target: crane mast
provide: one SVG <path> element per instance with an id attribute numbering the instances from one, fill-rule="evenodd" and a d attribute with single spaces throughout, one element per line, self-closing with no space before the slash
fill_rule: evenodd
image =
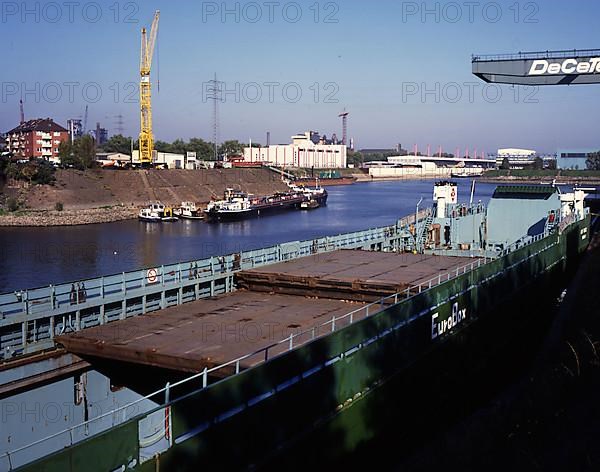
<path id="1" fill-rule="evenodd" d="M 146 28 L 142 28 L 140 72 L 140 97 L 141 129 L 139 139 L 140 159 L 141 165 L 151 165 L 153 161 L 153 149 L 154 141 L 152 127 L 151 92 L 151 87 L 150 76 L 152 61 L 157 35 L 160 12 L 156 10 L 149 35 L 148 36 Z"/>

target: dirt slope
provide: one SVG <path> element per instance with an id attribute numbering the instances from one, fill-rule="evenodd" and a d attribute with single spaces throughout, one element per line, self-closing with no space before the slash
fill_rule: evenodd
<path id="1" fill-rule="evenodd" d="M 194 171 L 178 170 L 133 170 L 129 171 L 109 170 L 91 170 L 84 172 L 69 170 L 57 170 L 55 186 L 40 186 L 21 192 L 27 207 L 36 210 L 54 209 L 56 202 L 63 202 L 65 209 L 86 209 L 120 205 L 138 207 L 143 206 L 150 201 L 159 200 L 168 205 L 178 205 L 183 201 L 191 201 L 204 204 L 210 201 L 212 197 L 222 197 L 224 190 L 228 187 L 239 188 L 247 192 L 259 195 L 272 193 L 286 188 L 278 176 L 269 171 L 261 169 L 215 169 Z"/>

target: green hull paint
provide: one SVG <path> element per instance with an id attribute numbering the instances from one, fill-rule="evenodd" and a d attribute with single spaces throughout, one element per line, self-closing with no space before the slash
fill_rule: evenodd
<path id="1" fill-rule="evenodd" d="M 589 218 L 571 226 L 560 237 L 556 234 L 518 250 L 361 321 L 240 374 L 171 402 L 173 445 L 158 457 L 139 465 L 137 439 L 138 418 L 27 466 L 21 470 L 49 471 L 110 470 L 129 465 L 140 471 L 173 470 L 191 470 L 213 466 L 228 470 L 267 464 L 283 451 L 316 432 L 327 441 L 317 443 L 334 445 L 334 454 L 343 455 L 377 434 L 377 428 L 367 420 L 369 400 L 385 380 L 427 358 L 433 353 L 449 348 L 470 332 L 464 330 L 536 282 L 545 283 L 566 270 L 567 262 L 576 261 L 589 242 L 581 237 L 581 229 L 589 226 Z M 436 313 L 438 325 L 454 317 L 458 325 L 436 337 L 431 316 Z M 269 397 L 254 402 L 268 392 L 274 393 Z M 348 354 L 331 363 L 341 353 Z M 458 312 L 465 310 L 458 323 Z"/>

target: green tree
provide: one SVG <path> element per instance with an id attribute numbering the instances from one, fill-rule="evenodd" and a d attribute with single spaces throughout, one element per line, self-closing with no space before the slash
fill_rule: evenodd
<path id="1" fill-rule="evenodd" d="M 590 170 L 600 170 L 600 151 L 599 151 L 592 153 L 588 154 L 586 161 L 587 168 Z"/>
<path id="2" fill-rule="evenodd" d="M 171 144 L 163 141 L 158 140 L 154 142 L 154 149 L 159 152 L 169 153 L 172 152 L 171 148 Z"/>
<path id="3" fill-rule="evenodd" d="M 72 167 L 81 170 L 92 167 L 95 162 L 96 150 L 94 139 L 91 136 L 87 135 L 76 139 L 72 142 L 62 142 L 59 146 L 59 157 L 62 165 L 66 167 Z"/>
<path id="4" fill-rule="evenodd" d="M 6 177 L 7 169 L 11 161 L 7 158 L 0 158 L 0 179 L 4 179 Z"/>
<path id="5" fill-rule="evenodd" d="M 54 183 L 55 179 L 55 168 L 51 163 L 47 161 L 42 159 L 37 161 L 37 166 L 36 173 L 33 179 L 36 184 L 40 184 L 45 185 Z"/>
<path id="6" fill-rule="evenodd" d="M 207 142 L 200 138 L 191 138 L 188 145 L 188 150 L 191 152 L 196 152 L 197 159 L 202 160 L 212 160 L 214 157 L 214 148 L 212 144 Z"/>
<path id="7" fill-rule="evenodd" d="M 59 145 L 59 149 L 58 153 L 61 164 L 65 167 L 74 166 L 75 164 L 75 159 L 73 153 L 73 147 L 70 141 L 62 141 Z"/>
<path id="8" fill-rule="evenodd" d="M 26 163 L 8 163 L 5 172 L 7 178 L 29 182 L 31 184 L 52 184 L 55 180 L 55 170 L 53 165 L 49 162 L 43 159 L 34 159 Z"/>
<path id="9" fill-rule="evenodd" d="M 363 157 L 361 153 L 359 152 L 349 151 L 348 153 L 347 162 L 348 164 L 352 164 L 358 167 L 363 163 Z"/>
<path id="10" fill-rule="evenodd" d="M 96 148 L 94 139 L 88 135 L 84 135 L 83 137 L 77 138 L 73 144 L 73 152 L 80 165 L 81 168 L 86 169 L 92 167 L 95 162 L 96 158 Z"/>
<path id="11" fill-rule="evenodd" d="M 533 163 L 533 169 L 538 170 L 542 170 L 544 166 L 544 163 L 542 158 L 538 156 L 539 157 L 535 157 Z"/>
<path id="12" fill-rule="evenodd" d="M 9 162 L 6 168 L 6 177 L 12 179 L 18 180 L 21 179 L 21 169 L 19 165 L 15 163 L 11 162 Z"/>
<path id="13" fill-rule="evenodd" d="M 236 140 L 229 140 L 221 144 L 218 149 L 218 154 L 222 156 L 226 156 L 239 155 L 243 154 L 243 152 L 245 145 Z"/>
<path id="14" fill-rule="evenodd" d="M 170 146 L 170 151 L 167 152 L 169 152 L 177 154 L 181 154 L 185 155 L 188 149 L 188 145 L 187 144 L 184 140 L 180 139 L 176 139 Z"/>
<path id="15" fill-rule="evenodd" d="M 19 207 L 19 203 L 17 199 L 12 197 L 7 199 L 6 204 L 7 209 L 11 212 L 15 212 Z"/>
<path id="16" fill-rule="evenodd" d="M 26 164 L 25 163 L 22 169 L 21 170 L 21 176 L 31 184 L 37 172 L 36 165 L 33 161 L 31 161 Z"/>
<path id="17" fill-rule="evenodd" d="M 501 170 L 510 170 L 510 162 L 508 157 L 504 157 L 504 158 L 500 167 Z"/>
<path id="18" fill-rule="evenodd" d="M 105 152 L 114 153 L 112 152 L 119 153 L 130 155 L 131 151 L 132 139 L 131 137 L 125 137 L 121 134 L 113 136 L 99 148 Z"/>

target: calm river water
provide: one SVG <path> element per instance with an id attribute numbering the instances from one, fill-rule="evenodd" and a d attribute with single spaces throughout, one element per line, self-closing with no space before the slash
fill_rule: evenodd
<path id="1" fill-rule="evenodd" d="M 296 211 L 232 223 L 208 224 L 203 222 L 185 221 L 168 224 L 150 224 L 133 221 L 71 227 L 43 228 L 0 228 L 0 293 L 16 290 L 72 281 L 147 267 L 225 254 L 268 246 L 282 242 L 304 240 L 392 224 L 399 218 L 413 213 L 420 198 L 424 198 L 421 208 L 432 205 L 433 181 L 410 181 L 406 182 L 375 182 L 328 188 L 329 200 L 326 207 L 307 212 Z M 477 184 L 475 200 L 488 201 L 496 185 L 491 184 Z M 469 201 L 470 181 L 459 181 L 459 201 Z"/>

